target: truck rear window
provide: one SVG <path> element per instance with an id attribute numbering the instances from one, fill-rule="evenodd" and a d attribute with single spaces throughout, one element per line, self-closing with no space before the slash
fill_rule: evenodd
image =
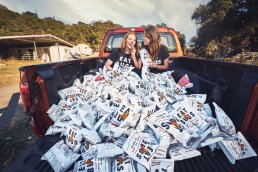
<path id="1" fill-rule="evenodd" d="M 127 33 L 120 33 L 116 34 L 113 34 L 108 37 L 105 49 L 106 51 L 110 51 L 114 48 L 120 48 L 121 46 L 122 40 L 124 36 Z M 169 51 L 172 52 L 173 52 L 177 51 L 175 39 L 173 35 L 171 33 L 167 32 L 162 32 L 161 34 L 160 32 L 161 39 L 161 43 L 166 46 L 167 46 Z M 138 45 L 140 46 L 142 42 L 143 32 L 139 33 L 136 33 L 137 37 Z"/>

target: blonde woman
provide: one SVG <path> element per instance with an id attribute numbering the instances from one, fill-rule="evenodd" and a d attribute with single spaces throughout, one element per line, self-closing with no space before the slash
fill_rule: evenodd
<path id="1" fill-rule="evenodd" d="M 120 49 L 114 49 L 108 59 L 105 64 L 106 69 L 111 71 L 115 63 L 119 63 L 117 64 L 121 67 L 126 67 L 124 66 L 130 67 L 134 67 L 138 69 L 140 69 L 142 65 L 142 63 L 138 56 L 138 46 L 136 34 L 133 32 L 128 32 L 123 39 Z"/>
<path id="2" fill-rule="evenodd" d="M 152 26 L 149 26 L 145 28 L 143 38 L 142 45 L 142 49 L 140 52 L 140 56 L 142 60 L 144 66 L 148 68 L 151 73 L 161 73 L 164 71 L 168 70 L 169 66 L 169 61 L 168 56 L 169 58 L 169 53 L 168 48 L 164 45 L 161 44 L 161 40 L 160 35 L 156 27 Z"/>

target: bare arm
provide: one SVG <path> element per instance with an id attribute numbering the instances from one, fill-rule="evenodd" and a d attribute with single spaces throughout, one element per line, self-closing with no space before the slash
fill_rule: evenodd
<path id="1" fill-rule="evenodd" d="M 112 67 L 111 67 L 113 63 L 113 61 L 112 61 L 109 59 L 108 59 L 105 64 L 105 68 L 106 67 L 108 71 L 112 70 Z"/>
<path id="2" fill-rule="evenodd" d="M 150 66 L 150 67 L 155 68 L 159 70 L 167 70 L 169 67 L 169 58 L 167 58 L 163 60 L 163 63 L 165 64 L 161 65 L 157 65 L 156 63 L 152 63 Z"/>
<path id="3" fill-rule="evenodd" d="M 131 53 L 132 59 L 136 68 L 140 69 L 142 65 L 142 62 L 140 58 L 139 60 L 136 56 L 136 52 L 135 47 L 132 51 L 131 49 Z"/>

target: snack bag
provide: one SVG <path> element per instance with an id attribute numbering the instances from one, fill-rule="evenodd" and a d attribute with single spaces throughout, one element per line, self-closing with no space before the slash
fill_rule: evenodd
<path id="1" fill-rule="evenodd" d="M 219 145 L 223 151 L 226 156 L 232 164 L 235 164 L 235 160 L 238 160 L 255 156 L 257 156 L 257 155 L 248 142 L 242 134 L 243 133 L 239 132 L 234 137 L 227 140 L 221 140 L 219 143 Z"/>
<path id="2" fill-rule="evenodd" d="M 67 170 L 80 156 L 80 154 L 77 154 L 72 151 L 64 142 L 65 141 L 61 140 L 52 147 L 42 156 L 41 160 L 47 160 L 55 172 L 63 172 Z"/>
<path id="3" fill-rule="evenodd" d="M 102 123 L 98 132 L 100 137 L 101 137 L 103 141 L 109 141 L 114 138 L 120 137 L 127 129 L 126 128 L 122 128 L 118 127 L 115 126 L 110 123 Z"/>
<path id="4" fill-rule="evenodd" d="M 162 128 L 152 124 L 153 123 L 146 122 L 148 126 L 152 129 L 156 137 L 159 142 L 159 144 L 154 155 L 155 158 L 166 158 L 167 152 L 169 146 L 173 141 L 175 139 Z"/>
<path id="5" fill-rule="evenodd" d="M 123 123 L 129 116 L 131 116 L 131 120 L 130 118 L 131 123 L 134 122 L 135 122 L 135 125 L 137 121 L 132 121 L 134 118 L 134 120 L 138 120 L 139 117 L 138 112 L 140 112 L 141 108 L 142 107 L 135 107 L 131 106 L 128 104 L 121 104 L 117 110 L 114 114 L 111 120 L 111 123 L 116 126 L 120 126 L 122 122 Z M 127 125 L 124 122 L 123 126 Z"/>
<path id="6" fill-rule="evenodd" d="M 125 134 L 121 135 L 120 137 L 116 138 L 113 139 L 113 143 L 117 145 L 118 147 L 122 148 L 124 144 L 127 139 L 127 136 L 126 138 Z"/>
<path id="7" fill-rule="evenodd" d="M 55 122 L 59 117 L 63 115 L 63 114 L 60 107 L 54 104 L 48 109 L 48 111 L 47 112 L 50 118 Z"/>
<path id="8" fill-rule="evenodd" d="M 84 104 L 79 106 L 78 109 L 78 114 L 79 114 L 82 121 L 86 128 L 91 129 L 94 127 L 96 120 L 97 116 L 97 112 L 94 105 L 91 105 L 86 103 Z"/>
<path id="9" fill-rule="evenodd" d="M 73 172 L 110 172 L 111 168 L 110 159 L 108 158 L 91 158 L 93 159 L 82 160 L 75 163 L 74 167 Z"/>
<path id="10" fill-rule="evenodd" d="M 70 125 L 71 126 L 67 126 L 66 133 L 65 132 L 66 136 L 66 143 L 74 152 L 78 152 L 80 148 L 82 139 L 82 134 L 79 128 L 78 128 L 74 126 Z"/>
<path id="11" fill-rule="evenodd" d="M 73 95 L 78 94 L 78 89 L 74 86 L 70 87 L 69 87 L 58 91 L 58 94 L 61 100 L 67 101 L 67 95 Z"/>
<path id="12" fill-rule="evenodd" d="M 58 105 L 63 113 L 64 115 L 72 113 L 77 113 L 78 103 L 76 102 L 70 103 L 72 102 L 63 101 L 61 100 L 58 104 Z"/>
<path id="13" fill-rule="evenodd" d="M 101 142 L 101 139 L 97 132 L 94 130 L 89 130 L 85 128 L 81 128 L 81 130 L 80 130 L 84 138 L 88 141 L 93 144 L 96 144 Z"/>
<path id="14" fill-rule="evenodd" d="M 226 134 L 231 136 L 235 134 L 236 132 L 235 126 L 234 125 L 232 121 L 220 107 L 214 102 L 213 103 L 213 104 L 215 108 L 216 117 L 217 123 L 222 131 Z"/>
<path id="15" fill-rule="evenodd" d="M 130 157 L 144 166 L 148 169 L 150 169 L 150 160 L 153 154 L 154 154 L 157 147 L 157 141 L 150 135 L 146 133 L 138 132 L 134 130 L 131 133 L 126 141 L 123 146 L 123 149 Z"/>
<path id="16" fill-rule="evenodd" d="M 173 116 L 179 120 L 180 120 L 181 124 L 191 133 L 189 134 L 194 134 L 194 135 L 203 133 L 209 126 L 209 123 L 208 123 L 203 119 L 201 117 L 195 109 L 190 106 L 189 105 L 187 102 L 183 101 L 182 102 L 176 103 L 173 107 L 175 108 L 172 113 L 172 117 Z"/>
<path id="17" fill-rule="evenodd" d="M 183 87 L 190 83 L 189 78 L 187 74 L 185 74 L 178 82 L 177 84 L 181 87 Z"/>
<path id="18" fill-rule="evenodd" d="M 183 147 L 184 146 L 176 141 L 173 141 L 175 142 L 171 144 L 168 149 L 168 154 L 172 160 L 173 159 L 175 161 L 182 160 L 194 157 L 201 155 L 201 153 L 197 150 L 190 148 L 191 147 L 187 148 Z"/>
<path id="19" fill-rule="evenodd" d="M 174 170 L 174 161 L 170 159 L 152 159 L 151 162 L 150 168 L 150 172 L 155 172 L 159 171 L 166 172 L 173 172 Z"/>
<path id="20" fill-rule="evenodd" d="M 124 153 L 120 155 L 114 158 L 113 157 L 112 172 L 133 172 L 135 171 L 134 167 L 132 163 L 132 159 L 127 155 L 129 154 Z"/>
<path id="21" fill-rule="evenodd" d="M 168 105 L 168 103 L 165 97 L 165 96 L 162 91 L 156 90 L 154 91 L 153 91 L 152 95 L 154 98 L 154 100 L 157 106 L 161 109 L 166 109 L 166 108 Z"/>
<path id="22" fill-rule="evenodd" d="M 86 143 L 83 143 L 80 150 L 81 152 L 82 159 L 85 160 L 95 158 L 97 157 L 98 149 L 97 145 L 95 144 L 91 144 L 88 142 L 84 142 Z"/>
<path id="23" fill-rule="evenodd" d="M 172 116 L 173 115 L 168 114 L 168 112 L 163 110 L 160 110 L 151 115 L 150 116 L 147 120 L 151 123 L 155 125 L 159 126 L 165 130 L 165 131 L 174 136 L 174 138 L 184 145 L 186 148 L 187 146 L 187 142 L 190 140 L 191 136 L 186 129 L 184 129 L 179 120 Z"/>
<path id="24" fill-rule="evenodd" d="M 146 49 L 141 49 L 139 52 L 142 63 L 143 63 L 141 76 L 143 80 L 148 78 L 147 75 L 149 68 L 148 66 L 152 63 L 152 61 L 150 57 L 150 55 Z"/>

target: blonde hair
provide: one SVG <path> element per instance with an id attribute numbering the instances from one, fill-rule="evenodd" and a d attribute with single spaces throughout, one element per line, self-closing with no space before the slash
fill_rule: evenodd
<path id="1" fill-rule="evenodd" d="M 148 46 L 145 46 L 144 46 L 142 42 L 142 47 L 146 48 L 148 47 L 149 49 L 150 56 L 153 61 L 156 60 L 157 60 L 161 44 L 160 45 L 161 40 L 160 35 L 157 28 L 151 25 L 150 25 L 145 28 L 144 33 L 150 40 L 150 42 Z"/>
<path id="2" fill-rule="evenodd" d="M 130 32 L 126 33 L 122 41 L 121 48 L 122 52 L 124 52 L 126 47 L 126 39 L 127 39 L 130 34 L 131 36 L 131 34 L 135 36 L 135 38 L 136 38 L 134 47 L 136 50 L 136 55 L 138 55 L 139 49 L 137 40 L 137 36 L 136 36 L 135 32 L 128 31 Z"/>

